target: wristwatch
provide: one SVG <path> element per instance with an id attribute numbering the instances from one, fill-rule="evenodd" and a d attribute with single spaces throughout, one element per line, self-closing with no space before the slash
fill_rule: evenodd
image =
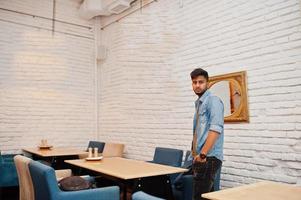
<path id="1" fill-rule="evenodd" d="M 200 157 L 202 160 L 207 158 L 207 155 L 202 153 L 201 152 Z"/>

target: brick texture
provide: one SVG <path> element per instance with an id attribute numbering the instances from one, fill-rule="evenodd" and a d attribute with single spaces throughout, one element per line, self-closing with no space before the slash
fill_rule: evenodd
<path id="1" fill-rule="evenodd" d="M 96 119 L 95 115 L 96 103 L 95 57 L 94 52 L 95 41 L 94 34 L 94 21 L 85 21 L 79 18 L 78 13 L 79 1 L 72 1 L 58 0 L 56 6 L 56 19 L 74 24 L 68 24 L 59 22 L 55 23 L 55 34 L 51 33 L 52 21 L 44 18 L 30 16 L 22 13 L 27 13 L 48 18 L 52 18 L 52 1 L 44 0 L 1 0 L 0 8 L 22 12 L 18 13 L 0 9 L 0 139 L 0 150 L 4 153 L 16 153 L 21 152 L 20 148 L 36 146 L 42 138 L 46 139 L 55 146 L 87 146 L 88 140 L 96 138 Z"/>
<path id="2" fill-rule="evenodd" d="M 58 146 L 71 146 L 84 147 L 90 139 L 126 143 L 126 157 L 144 160 L 151 160 L 156 146 L 176 148 L 186 150 L 190 149 L 195 96 L 192 91 L 189 73 L 196 67 L 202 67 L 209 71 L 211 76 L 243 70 L 247 71 L 247 82 L 249 101 L 250 123 L 225 124 L 225 154 L 222 172 L 222 187 L 226 188 L 263 180 L 269 180 L 295 184 L 301 184 L 301 60 L 301 39 L 300 0 L 202 1 L 187 0 L 183 1 L 159 0 L 109 26 L 102 30 L 94 28 L 116 17 L 105 17 L 98 20 L 86 21 L 78 17 L 79 0 L 57 0 L 56 11 L 56 19 L 74 24 L 56 22 L 54 35 L 51 31 L 52 20 L 0 10 L 0 149 L 6 153 L 20 152 L 20 148 L 36 146 L 43 137 Z M 49 18 L 52 18 L 52 1 L 44 0 L 1 0 L 0 7 Z M 107 57 L 95 66 L 95 44 L 105 45 L 107 49 Z"/>
<path id="3" fill-rule="evenodd" d="M 300 108 L 301 102 L 301 38 L 300 1 L 295 0 L 217 1 L 184 1 L 182 6 L 179 1 L 163 0 L 153 3 L 142 9 L 105 28 L 100 34 L 100 43 L 108 47 L 108 57 L 99 64 L 99 138 L 126 143 L 126 157 L 138 159 L 151 160 L 156 146 L 170 147 L 189 150 L 192 137 L 192 121 L 195 96 L 192 91 L 189 73 L 196 67 L 202 67 L 209 71 L 210 76 L 246 70 L 249 101 L 250 123 L 225 124 L 225 155 L 222 172 L 222 187 L 226 188 L 263 180 L 269 180 L 301 185 L 301 112 Z M 111 20 L 107 17 L 102 20 Z"/>

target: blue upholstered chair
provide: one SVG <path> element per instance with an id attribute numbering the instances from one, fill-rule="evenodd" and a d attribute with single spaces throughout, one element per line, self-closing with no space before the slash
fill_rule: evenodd
<path id="1" fill-rule="evenodd" d="M 86 150 L 87 152 L 90 147 L 92 148 L 96 148 L 97 146 L 98 150 L 98 153 L 103 153 L 104 148 L 105 144 L 104 142 L 96 141 L 89 141 L 88 146 Z M 89 155 L 87 154 L 81 154 L 80 156 L 79 154 L 79 159 L 84 159 Z"/>
<path id="2" fill-rule="evenodd" d="M 139 197 L 142 196 L 144 197 L 148 195 L 151 195 L 162 198 L 168 198 L 172 196 L 172 191 L 170 185 L 174 183 L 173 182 L 177 174 L 172 174 L 168 176 L 169 177 L 165 176 L 145 177 L 140 179 L 134 184 L 138 186 L 138 188 L 134 191 L 142 191 L 146 193 L 139 193 L 135 194 Z M 174 149 L 170 148 L 156 147 L 155 152 L 153 158 L 153 160 L 148 162 L 159 164 L 171 166 L 176 167 L 180 167 L 182 162 L 183 151 L 182 150 Z M 156 187 L 153 186 L 156 185 Z M 170 178 L 170 183 L 169 181 Z"/>
<path id="3" fill-rule="evenodd" d="M 181 166 L 182 161 L 183 151 L 182 150 L 170 148 L 156 147 L 154 155 L 153 160 L 152 162 L 154 163 L 166 165 L 177 167 Z"/>
<path id="4" fill-rule="evenodd" d="M 88 148 L 92 147 L 90 148 L 96 148 L 97 146 L 98 150 L 98 153 L 102 153 L 104 148 L 105 144 L 104 142 L 96 141 L 89 141 L 89 142 L 87 150 L 88 152 Z"/>
<path id="5" fill-rule="evenodd" d="M 141 191 L 137 191 L 139 192 L 135 192 L 132 196 L 132 200 L 164 200 L 164 199 L 153 196 Z"/>
<path id="6" fill-rule="evenodd" d="M 5 187 L 18 186 L 18 178 L 16 169 L 13 158 L 15 156 L 14 154 L 2 155 L 0 153 L 0 187 Z"/>
<path id="7" fill-rule="evenodd" d="M 58 186 L 56 178 L 54 169 L 39 162 L 35 161 L 31 161 L 29 164 L 29 169 L 32 180 L 34 187 L 35 199 L 38 200 L 79 200 L 83 199 L 88 200 L 120 200 L 119 187 L 116 186 L 101 188 L 84 190 L 68 192 L 61 191 Z"/>
<path id="8" fill-rule="evenodd" d="M 180 167 L 182 163 L 183 151 L 178 149 L 166 148 L 160 147 L 156 147 L 153 159 L 151 162 L 159 164 L 167 165 L 175 167 Z M 177 176 L 179 174 L 174 174 L 170 175 L 171 184 L 173 184 L 174 180 Z"/>

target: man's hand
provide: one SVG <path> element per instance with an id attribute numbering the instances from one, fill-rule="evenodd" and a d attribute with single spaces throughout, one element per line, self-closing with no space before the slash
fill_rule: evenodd
<path id="1" fill-rule="evenodd" d="M 198 155 L 195 157 L 194 158 L 193 162 L 202 162 L 200 163 L 206 162 L 206 158 L 202 159 L 201 159 L 200 155 Z"/>

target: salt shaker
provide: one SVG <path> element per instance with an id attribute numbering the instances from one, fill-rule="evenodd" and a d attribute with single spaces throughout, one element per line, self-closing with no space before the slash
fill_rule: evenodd
<path id="1" fill-rule="evenodd" d="M 96 146 L 94 149 L 94 157 L 98 157 L 98 148 Z"/>
<path id="2" fill-rule="evenodd" d="M 92 156 L 92 148 L 90 146 L 88 149 L 89 154 L 88 152 L 88 157 L 91 158 Z"/>

